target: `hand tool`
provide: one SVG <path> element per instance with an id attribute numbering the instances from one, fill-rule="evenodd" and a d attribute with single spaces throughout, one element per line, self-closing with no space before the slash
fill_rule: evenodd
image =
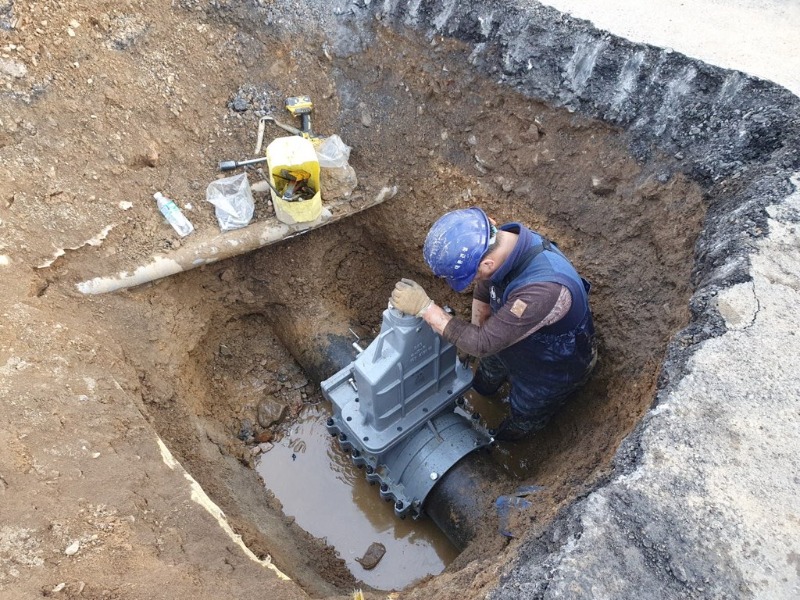
<path id="1" fill-rule="evenodd" d="M 313 135 L 311 125 L 311 113 L 313 109 L 313 104 L 309 96 L 288 97 L 285 104 L 287 110 L 295 117 L 300 116 L 301 122 L 302 135 L 309 139 L 316 136 Z"/>
<path id="2" fill-rule="evenodd" d="M 260 154 L 263 142 L 265 127 L 266 122 L 270 122 L 290 133 L 297 135 L 310 140 L 317 146 L 323 138 L 312 131 L 311 126 L 311 113 L 313 109 L 313 104 L 309 96 L 298 96 L 287 98 L 285 105 L 288 111 L 294 116 L 300 116 L 302 130 L 276 120 L 272 115 L 267 115 L 260 118 L 259 122 L 256 145 L 254 153 Z"/>
<path id="3" fill-rule="evenodd" d="M 275 172 L 273 175 L 287 182 L 282 194 L 278 194 L 282 200 L 291 202 L 312 199 L 316 192 L 308 185 L 310 177 L 310 173 L 300 170 L 291 172 L 286 169 L 282 169 L 279 174 Z"/>
<path id="4" fill-rule="evenodd" d="M 219 170 L 223 171 L 227 171 L 232 170 L 236 168 L 251 165 L 258 164 L 266 161 L 268 159 L 265 157 L 260 157 L 258 158 L 250 159 L 242 161 L 221 161 L 219 164 Z"/>
<path id="5" fill-rule="evenodd" d="M 268 115 L 260 118 L 258 128 L 256 147 L 254 153 L 260 155 L 264 137 L 265 125 L 267 122 L 271 122 L 277 126 L 292 134 L 305 137 L 303 131 L 292 126 L 277 121 L 273 116 Z"/>

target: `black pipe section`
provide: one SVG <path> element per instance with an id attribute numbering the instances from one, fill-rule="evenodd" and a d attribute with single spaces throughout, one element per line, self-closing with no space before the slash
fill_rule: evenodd
<path id="1" fill-rule="evenodd" d="M 493 508 L 495 499 L 492 484 L 499 480 L 496 463 L 491 460 L 487 450 L 481 449 L 472 452 L 464 457 L 443 475 L 440 481 L 429 493 L 423 507 L 424 512 L 443 532 L 459 550 L 463 550 L 475 536 L 479 525 L 485 524 L 487 519 L 494 516 Z"/>
<path id="2" fill-rule="evenodd" d="M 318 384 L 349 364 L 356 358 L 357 353 L 353 345 L 355 338 L 346 332 L 351 328 L 346 325 L 335 328 L 330 322 L 323 323 L 324 330 L 317 326 L 312 332 L 309 327 L 309 319 L 294 308 L 278 305 L 272 305 L 266 315 L 275 334 L 305 372 L 306 376 Z M 327 314 L 347 314 L 337 307 L 331 307 Z M 350 318 L 351 324 L 356 324 L 356 319 Z"/>
<path id="3" fill-rule="evenodd" d="M 439 481 L 428 494 L 423 507 L 424 511 L 458 549 L 463 550 L 474 537 L 480 524 L 493 514 L 494 497 L 492 484 L 498 480 L 497 472 L 498 466 L 491 461 L 486 449 L 474 451 L 464 457 L 440 477 Z M 331 330 L 309 332 L 307 319 L 297 311 L 279 309 L 279 314 L 269 315 L 275 333 L 305 372 L 307 376 L 318 384 L 349 364 L 356 358 L 357 353 L 352 344 L 355 338 L 349 339 L 335 331 L 347 331 L 348 327 L 334 327 L 332 323 L 325 323 Z M 341 315 L 347 312 L 340 309 L 328 313 Z"/>

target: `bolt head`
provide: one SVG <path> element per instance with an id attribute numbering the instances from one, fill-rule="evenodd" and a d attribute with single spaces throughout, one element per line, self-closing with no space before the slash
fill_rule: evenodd
<path id="1" fill-rule="evenodd" d="M 435 480 L 438 479 L 438 475 L 439 476 L 437 472 L 431 472 L 430 474 L 430 478 L 431 480 Z"/>

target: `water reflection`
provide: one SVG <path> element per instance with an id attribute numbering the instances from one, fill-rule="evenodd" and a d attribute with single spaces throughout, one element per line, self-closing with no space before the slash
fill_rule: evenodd
<path id="1" fill-rule="evenodd" d="M 372 486 L 365 480 L 363 470 L 356 468 L 327 432 L 324 425 L 329 413 L 324 403 L 306 407 L 289 433 L 260 458 L 257 468 L 266 485 L 282 503 L 286 514 L 295 518 L 298 525 L 316 537 L 325 538 L 337 551 L 356 578 L 377 589 L 385 590 L 400 589 L 426 576 L 440 573 L 457 555 L 457 551 L 434 524 L 426 520 L 399 519 L 394 516 L 392 503 L 381 500 L 376 486 Z M 365 570 L 355 559 L 360 558 L 373 542 L 380 542 L 386 547 L 386 554 L 374 570 Z"/>

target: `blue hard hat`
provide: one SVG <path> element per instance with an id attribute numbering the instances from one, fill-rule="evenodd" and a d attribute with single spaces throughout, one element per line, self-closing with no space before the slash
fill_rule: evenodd
<path id="1" fill-rule="evenodd" d="M 423 249 L 424 259 L 436 276 L 446 279 L 451 288 L 457 292 L 463 291 L 472 281 L 477 273 L 480 261 L 491 244 L 492 226 L 487 216 L 480 208 L 473 208 L 451 211 L 438 219 L 431 228 L 426 238 Z"/>

